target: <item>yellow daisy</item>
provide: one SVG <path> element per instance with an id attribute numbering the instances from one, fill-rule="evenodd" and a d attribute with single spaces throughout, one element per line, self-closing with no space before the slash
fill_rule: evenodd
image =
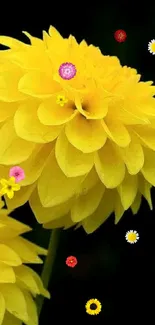
<path id="1" fill-rule="evenodd" d="M 3 179 L 0 180 L 0 184 L 2 185 L 2 189 L 0 191 L 0 195 L 4 195 L 6 194 L 9 199 L 12 199 L 14 195 L 14 191 L 19 191 L 20 189 L 20 185 L 16 183 L 16 180 L 14 176 L 11 176 L 9 180 Z"/>
<path id="2" fill-rule="evenodd" d="M 127 232 L 125 236 L 126 239 L 128 243 L 132 244 L 136 243 L 139 239 L 139 235 L 137 231 L 131 230 Z"/>
<path id="3" fill-rule="evenodd" d="M 148 44 L 148 49 L 151 54 L 155 55 L 155 39 L 151 40 Z"/>
<path id="4" fill-rule="evenodd" d="M 21 235 L 31 230 L 31 228 L 24 224 L 8 216 L 8 209 L 3 209 L 4 203 L 0 200 L 0 324 L 5 325 L 13 324 L 18 325 L 22 324 L 22 321 L 25 325 L 38 324 L 38 318 L 36 305 L 34 299 L 38 295 L 43 295 L 48 298 L 50 297 L 49 293 L 44 288 L 40 277 L 27 264 L 39 264 L 43 262 L 38 255 L 46 255 L 47 251 L 40 247 L 21 237 Z"/>
<path id="5" fill-rule="evenodd" d="M 96 299 L 92 299 L 88 300 L 85 306 L 86 310 L 87 313 L 91 315 L 97 315 L 101 312 L 102 306 L 100 302 L 100 301 L 95 298 Z"/>
<path id="6" fill-rule="evenodd" d="M 79 45 L 73 36 L 64 39 L 55 28 L 49 27 L 49 33 L 43 32 L 43 40 L 36 38 L 25 32 L 29 39 L 31 44 L 25 44 L 9 37 L 0 36 L 0 43 L 9 47 L 7 51 L 0 51 L 1 64 L 0 69 L 0 139 L 0 178 L 6 178 L 11 167 L 17 165 L 24 170 L 27 177 L 20 182 L 21 188 L 10 201 L 5 194 L 5 199 L 9 209 L 14 209 L 29 201 L 30 205 L 37 220 L 47 228 L 82 226 L 87 233 L 92 233 L 114 212 L 116 224 L 127 209 L 131 208 L 133 213 L 137 213 L 144 195 L 152 210 L 151 193 L 151 187 L 155 185 L 155 88 L 151 81 L 145 82 L 140 81 L 140 76 L 135 69 L 120 65 L 119 58 L 102 55 L 100 49 L 83 41 Z"/>

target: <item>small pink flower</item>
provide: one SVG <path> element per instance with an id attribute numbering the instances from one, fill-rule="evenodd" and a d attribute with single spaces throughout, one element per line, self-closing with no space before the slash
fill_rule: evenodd
<path id="1" fill-rule="evenodd" d="M 25 178 L 25 174 L 23 169 L 22 168 L 18 166 L 15 166 L 11 168 L 9 172 L 9 176 L 12 177 L 12 176 L 15 177 L 16 183 L 17 183 L 24 179 Z"/>
<path id="2" fill-rule="evenodd" d="M 74 78 L 74 77 L 76 74 L 76 69 L 75 65 L 71 64 L 73 63 L 66 62 L 66 63 L 61 64 L 59 68 L 59 74 L 62 79 L 69 80 L 73 78 Z"/>

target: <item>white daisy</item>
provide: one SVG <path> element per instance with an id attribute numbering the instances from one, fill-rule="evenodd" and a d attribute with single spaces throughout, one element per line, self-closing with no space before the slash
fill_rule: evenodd
<path id="1" fill-rule="evenodd" d="M 132 244 L 136 243 L 139 239 L 139 235 L 137 231 L 131 230 L 129 232 L 128 230 L 125 236 L 126 239 L 128 243 Z"/>
<path id="2" fill-rule="evenodd" d="M 151 40 L 148 44 L 148 49 L 151 54 L 155 55 L 155 39 Z"/>

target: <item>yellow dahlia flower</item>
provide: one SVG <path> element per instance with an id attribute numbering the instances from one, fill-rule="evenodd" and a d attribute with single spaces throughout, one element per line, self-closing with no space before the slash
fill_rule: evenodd
<path id="1" fill-rule="evenodd" d="M 8 216 L 8 209 L 2 209 L 3 205 L 3 201 L 0 201 L 0 325 L 21 325 L 22 323 L 29 325 L 38 325 L 38 320 L 37 311 L 35 303 L 33 299 L 36 295 L 41 294 L 49 298 L 49 293 L 44 288 L 40 277 L 29 267 L 23 264 L 34 263 L 42 263 L 42 261 L 37 254 L 46 255 L 46 250 L 36 245 L 21 237 L 20 235 L 32 229 L 24 224 L 23 224 Z"/>
<path id="2" fill-rule="evenodd" d="M 48 34 L 43 31 L 43 40 L 38 39 L 25 32 L 29 39 L 31 44 L 26 44 L 5 36 L 0 36 L 0 43 L 11 49 L 0 51 L 0 169 L 0 178 L 7 178 L 10 168 L 17 164 L 25 171 L 25 179 L 20 182 L 21 190 L 17 192 L 12 200 L 5 199 L 10 210 L 22 205 L 29 200 L 32 209 L 38 221 L 48 228 L 62 227 L 67 228 L 74 225 L 82 225 L 88 234 L 97 229 L 114 211 L 116 224 L 126 209 L 131 208 L 134 214 L 138 211 L 143 195 L 152 209 L 150 192 L 151 186 L 155 184 L 155 86 L 150 82 L 141 82 L 136 70 L 122 65 L 116 57 L 104 56 L 99 49 L 82 41 L 79 45 L 73 36 L 65 39 L 51 26 Z"/>

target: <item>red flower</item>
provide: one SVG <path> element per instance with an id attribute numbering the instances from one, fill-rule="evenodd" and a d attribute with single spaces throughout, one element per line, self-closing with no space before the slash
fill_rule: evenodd
<path id="1" fill-rule="evenodd" d="M 67 256 L 66 263 L 69 267 L 73 267 L 72 268 L 76 266 L 77 262 L 77 258 L 74 256 L 69 256 L 68 258 Z"/>
<path id="2" fill-rule="evenodd" d="M 119 41 L 120 43 L 125 41 L 127 37 L 127 35 L 125 31 L 120 29 L 121 30 L 117 30 L 114 34 L 114 37 L 118 43 Z"/>

